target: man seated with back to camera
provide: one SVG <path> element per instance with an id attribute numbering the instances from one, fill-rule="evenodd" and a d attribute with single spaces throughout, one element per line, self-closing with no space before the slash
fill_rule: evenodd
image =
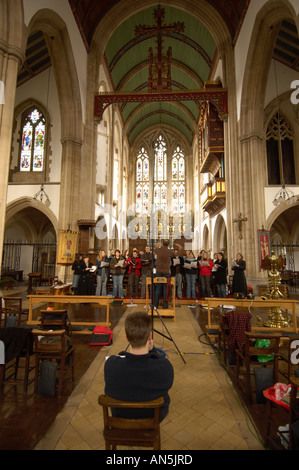
<path id="1" fill-rule="evenodd" d="M 160 409 L 160 422 L 167 416 L 170 402 L 168 391 L 172 387 L 174 375 L 173 367 L 169 360 L 156 349 L 153 344 L 152 329 L 152 317 L 144 312 L 135 312 L 132 314 L 128 315 L 125 321 L 125 332 L 127 340 L 130 343 L 129 350 L 120 352 L 118 356 L 110 356 L 106 361 L 104 368 L 105 390 L 105 394 L 115 399 L 126 401 L 150 401 L 158 398 L 164 396 L 164 404 Z M 153 410 L 139 409 L 141 410 L 131 409 L 127 410 L 123 409 L 112 409 L 113 416 L 128 418 L 143 418 L 153 416 Z"/>
<path id="2" fill-rule="evenodd" d="M 155 247 L 154 252 L 157 256 L 156 261 L 156 277 L 160 277 L 171 278 L 171 259 L 176 256 L 176 251 L 169 248 L 170 240 L 166 239 L 161 243 L 157 243 Z M 158 283 L 155 285 L 154 296 L 154 307 L 157 308 L 159 307 L 159 300 L 161 295 L 161 291 L 163 291 L 163 309 L 168 309 L 168 302 L 166 297 L 167 291 L 167 283 Z M 183 247 L 177 244 L 173 245 L 178 248 L 179 255 Z"/>

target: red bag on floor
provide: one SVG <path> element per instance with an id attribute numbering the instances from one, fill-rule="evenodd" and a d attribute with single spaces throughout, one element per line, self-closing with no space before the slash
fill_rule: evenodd
<path id="1" fill-rule="evenodd" d="M 99 325 L 94 328 L 94 329 L 92 333 L 91 340 L 89 344 L 92 345 L 98 345 L 96 346 L 103 345 L 108 345 L 112 343 L 112 341 L 113 331 L 108 328 L 109 327 Z"/>

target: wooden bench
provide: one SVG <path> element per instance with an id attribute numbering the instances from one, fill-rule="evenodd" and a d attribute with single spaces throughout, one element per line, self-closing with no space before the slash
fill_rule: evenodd
<path id="1" fill-rule="evenodd" d="M 261 308 L 269 310 L 274 307 L 278 307 L 290 311 L 293 325 L 288 327 L 282 328 L 270 327 L 263 325 L 252 325 L 251 327 L 252 331 L 261 331 L 267 332 L 271 331 L 280 332 L 283 334 L 297 334 L 299 331 L 297 325 L 296 308 L 297 300 L 281 299 L 268 299 L 264 300 L 260 299 L 248 299 L 220 298 L 206 298 L 205 300 L 201 300 L 199 303 L 207 307 L 208 317 L 208 323 L 206 327 L 207 336 L 211 339 L 215 339 L 218 335 L 219 325 L 212 322 L 211 317 L 211 309 L 221 306 L 230 306 L 238 308 L 243 308 L 251 311 L 256 308 Z M 223 309 L 228 311 L 230 309 Z"/>
<path id="2" fill-rule="evenodd" d="M 81 326 L 85 327 L 92 326 L 101 325 L 109 327 L 111 324 L 109 320 L 109 313 L 110 307 L 111 297 L 105 296 L 93 296 L 61 295 L 57 296 L 49 295 L 29 295 L 29 308 L 27 324 L 30 325 L 36 325 L 40 323 L 38 320 L 33 320 L 33 306 L 40 304 L 51 304 L 55 309 L 55 304 L 75 304 L 84 303 L 97 304 L 100 306 L 106 306 L 106 316 L 105 321 L 100 322 L 82 321 L 72 321 L 72 326 Z M 83 330 L 82 333 L 87 332 Z"/>

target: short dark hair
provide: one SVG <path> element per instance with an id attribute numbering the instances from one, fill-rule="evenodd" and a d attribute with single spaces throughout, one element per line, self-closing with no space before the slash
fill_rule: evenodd
<path id="1" fill-rule="evenodd" d="M 127 316 L 125 320 L 125 332 L 128 340 L 132 347 L 136 348 L 145 346 L 150 334 L 152 326 L 151 323 L 151 317 L 144 312 L 135 312 Z"/>
<path id="2" fill-rule="evenodd" d="M 169 239 L 164 239 L 163 241 L 163 245 L 166 246 L 168 246 L 170 243 Z"/>

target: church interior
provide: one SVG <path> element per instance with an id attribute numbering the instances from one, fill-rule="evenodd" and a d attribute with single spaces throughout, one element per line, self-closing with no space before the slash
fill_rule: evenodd
<path id="1" fill-rule="evenodd" d="M 192 251 L 197 258 L 204 249 L 210 258 L 221 251 L 227 261 L 227 299 L 202 298 L 197 278 L 197 299 L 176 299 L 174 291 L 169 315 L 155 317 L 155 327 L 171 335 L 168 341 L 158 333 L 154 340 L 166 352 L 176 371 L 169 415 L 161 425 L 161 449 L 166 451 L 221 450 L 266 450 L 299 448 L 299 419 L 296 392 L 299 383 L 292 352 L 299 337 L 298 309 L 299 289 L 299 5 L 297 0 L 161 0 L 128 0 L 0 0 L 0 138 L 1 170 L 0 201 L 1 286 L 0 345 L 10 301 L 18 304 L 20 325 L 38 327 L 41 313 L 48 305 L 67 310 L 73 326 L 71 339 L 75 349 L 75 383 L 66 385 L 61 396 L 36 396 L 31 382 L 25 394 L 23 385 L 5 383 L 5 364 L 0 366 L 0 450 L 104 450 L 102 411 L 97 398 L 104 391 L 103 372 L 105 357 L 125 348 L 124 319 L 132 310 L 130 296 L 113 303 L 111 280 L 103 300 L 70 295 L 73 278 L 72 264 L 79 253 L 94 264 L 100 252 L 144 250 L 146 246 L 168 238 L 171 248 L 179 243 L 184 253 Z M 250 332 L 265 338 L 279 336 L 279 348 L 271 351 L 272 363 L 256 369 L 248 379 L 248 355 L 230 355 L 227 324 L 230 312 L 239 314 L 239 318 L 250 318 Z M 285 408 L 257 391 L 263 381 L 272 387 L 276 383 L 290 385 L 292 400 Z M 232 291 L 235 258 L 239 252 L 246 262 L 245 276 L 250 295 L 240 297 Z M 91 326 L 104 319 L 114 334 L 112 345 L 90 347 Z M 146 299 L 134 299 L 134 307 L 150 312 L 150 289 Z"/>

